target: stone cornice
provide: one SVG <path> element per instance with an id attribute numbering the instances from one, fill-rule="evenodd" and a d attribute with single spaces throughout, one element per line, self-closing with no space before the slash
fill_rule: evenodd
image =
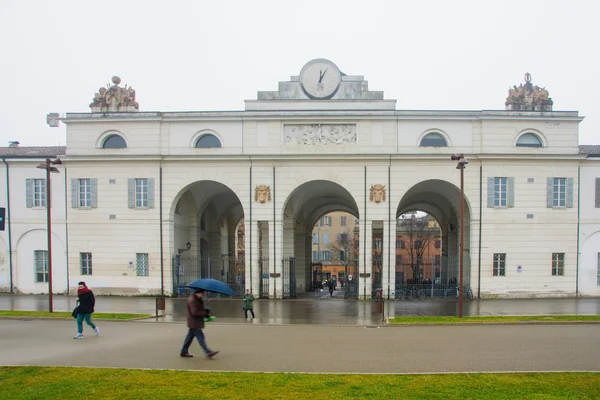
<path id="1" fill-rule="evenodd" d="M 496 110 L 460 110 L 456 111 L 450 110 L 335 110 L 331 111 L 309 110 L 281 110 L 279 111 L 219 111 L 159 112 L 113 113 L 70 113 L 59 119 L 66 123 L 123 122 L 156 121 L 186 121 L 209 120 L 237 121 L 246 120 L 291 120 L 314 119 L 324 120 L 331 119 L 362 119 L 420 120 L 424 119 L 431 120 L 526 120 L 581 121 L 585 118 L 576 111 L 528 112 Z"/>

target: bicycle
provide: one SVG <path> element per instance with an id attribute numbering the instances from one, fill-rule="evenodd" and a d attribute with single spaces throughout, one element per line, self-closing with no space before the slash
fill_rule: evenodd
<path id="1" fill-rule="evenodd" d="M 406 289 L 406 294 L 405 298 L 408 300 L 418 299 L 419 300 L 423 299 L 425 296 L 422 290 L 417 288 L 412 288 L 410 289 Z"/>

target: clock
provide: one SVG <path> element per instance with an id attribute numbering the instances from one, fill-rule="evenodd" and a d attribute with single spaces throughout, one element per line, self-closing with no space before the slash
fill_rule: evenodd
<path id="1" fill-rule="evenodd" d="M 301 86 L 305 94 L 312 99 L 330 99 L 336 92 L 341 82 L 341 73 L 337 66 L 331 61 L 324 59 L 314 59 L 306 64 L 302 69 L 299 77 Z"/>

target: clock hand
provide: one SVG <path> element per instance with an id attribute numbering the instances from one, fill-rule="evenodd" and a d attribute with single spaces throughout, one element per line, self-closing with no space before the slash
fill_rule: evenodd
<path id="1" fill-rule="evenodd" d="M 328 68 L 328 67 L 323 71 L 321 72 L 320 70 L 320 74 L 319 83 L 321 83 L 324 76 Z"/>

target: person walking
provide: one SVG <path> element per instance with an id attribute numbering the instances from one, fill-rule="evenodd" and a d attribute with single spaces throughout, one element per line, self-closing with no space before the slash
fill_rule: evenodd
<path id="1" fill-rule="evenodd" d="M 243 297 L 243 306 L 244 314 L 245 318 L 248 318 L 248 311 L 250 311 L 253 319 L 254 317 L 255 319 L 255 314 L 253 310 L 253 303 L 255 299 L 253 295 L 250 293 L 250 289 L 246 289 L 246 292 Z"/>
<path id="2" fill-rule="evenodd" d="M 189 348 L 195 336 L 201 348 L 206 354 L 208 358 L 211 358 L 220 352 L 218 351 L 212 351 L 207 347 L 204 334 L 202 330 L 205 326 L 204 319 L 211 316 L 210 310 L 204 308 L 203 299 L 205 293 L 204 289 L 196 289 L 194 294 L 189 297 L 187 303 L 187 327 L 189 328 L 180 352 L 180 357 L 193 357 L 193 355 L 189 353 Z"/>
<path id="3" fill-rule="evenodd" d="M 328 285 L 330 296 L 331 297 L 333 296 L 334 286 L 334 281 L 330 278 L 329 282 L 328 280 Z"/>
<path id="4" fill-rule="evenodd" d="M 98 327 L 91 320 L 91 315 L 94 311 L 95 303 L 95 298 L 93 292 L 87 287 L 85 282 L 82 281 L 78 283 L 78 288 L 76 301 L 78 302 L 77 311 L 77 316 L 76 316 L 78 332 L 74 337 L 74 339 L 83 339 L 83 321 L 85 321 L 94 331 L 95 336 L 99 336 L 100 332 Z"/>

